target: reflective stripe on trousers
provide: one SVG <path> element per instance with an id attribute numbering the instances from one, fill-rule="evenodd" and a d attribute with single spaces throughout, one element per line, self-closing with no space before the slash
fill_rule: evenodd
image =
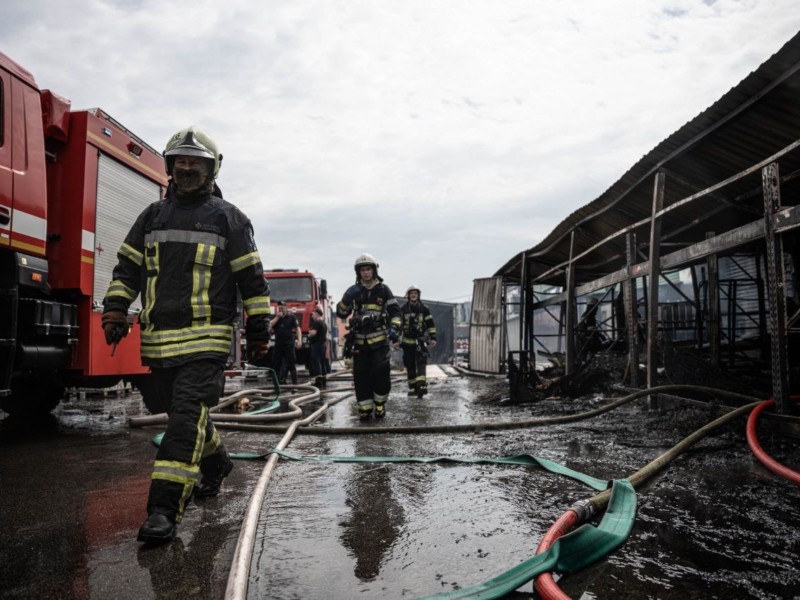
<path id="1" fill-rule="evenodd" d="M 152 375 L 157 392 L 165 400 L 169 417 L 167 427 L 156 457 L 148 500 L 148 513 L 161 513 L 179 523 L 199 475 L 201 459 L 222 450 L 222 444 L 212 422 L 208 417 L 208 409 L 218 403 L 224 387 L 223 364 L 213 360 L 198 360 L 179 366 L 163 369 L 152 368 Z"/>
<path id="2" fill-rule="evenodd" d="M 353 372 L 356 400 L 360 411 L 364 405 L 364 411 L 370 410 L 380 396 L 384 405 L 391 389 L 389 347 L 387 345 L 380 348 L 360 350 L 358 354 L 353 357 Z M 369 409 L 365 408 L 369 404 Z"/>

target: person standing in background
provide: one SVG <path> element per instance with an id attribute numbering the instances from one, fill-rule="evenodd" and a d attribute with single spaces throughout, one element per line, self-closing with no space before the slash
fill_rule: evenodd
<path id="1" fill-rule="evenodd" d="M 311 318 L 311 324 L 309 332 L 310 374 L 315 377 L 315 386 L 321 389 L 326 388 L 326 373 L 327 371 L 325 354 L 328 328 L 323 318 L 323 310 L 317 307 L 312 313 Z"/>

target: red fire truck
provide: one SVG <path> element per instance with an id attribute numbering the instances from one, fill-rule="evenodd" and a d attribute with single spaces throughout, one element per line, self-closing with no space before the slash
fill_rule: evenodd
<path id="1" fill-rule="evenodd" d="M 69 101 L 47 90 L 40 90 L 28 71 L 0 52 L 0 314 L 0 406 L 9 413 L 32 416 L 49 412 L 58 404 L 67 386 L 108 387 L 123 379 L 135 382 L 145 371 L 140 362 L 138 327 L 133 329 L 112 358 L 101 328 L 101 303 L 116 263 L 116 252 L 132 223 L 144 207 L 160 198 L 167 181 L 161 155 L 100 109 L 72 111 Z M 140 307 L 138 301 L 131 307 L 134 314 Z"/>
<path id="2" fill-rule="evenodd" d="M 321 308 L 328 330 L 326 356 L 328 360 L 335 355 L 333 345 L 335 332 L 332 327 L 332 314 L 328 297 L 326 280 L 317 279 L 313 273 L 296 269 L 272 269 L 265 272 L 265 277 L 269 283 L 273 314 L 277 314 L 277 301 L 285 301 L 288 312 L 295 315 L 301 327 L 303 347 L 297 351 L 297 363 L 309 366 L 308 334 L 311 323 L 311 314 L 315 308 Z"/>

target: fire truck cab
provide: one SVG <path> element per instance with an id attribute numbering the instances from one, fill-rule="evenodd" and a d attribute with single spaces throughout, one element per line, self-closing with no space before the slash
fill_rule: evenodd
<path id="1" fill-rule="evenodd" d="M 69 101 L 49 91 L 39 89 L 31 73 L 0 52 L 0 314 L 0 406 L 8 412 L 31 416 L 49 412 L 58 404 L 67 386 L 107 387 L 123 379 L 134 381 L 146 371 L 140 364 L 138 328 L 134 328 L 112 358 L 101 328 L 101 303 L 116 263 L 116 252 L 134 220 L 147 205 L 160 199 L 167 182 L 161 155 L 99 108 L 72 112 Z M 138 302 L 132 306 L 131 323 L 140 306 Z"/>
<path id="2" fill-rule="evenodd" d="M 296 317 L 301 329 L 302 337 L 302 348 L 297 351 L 297 363 L 308 366 L 310 358 L 309 353 L 308 333 L 311 326 L 311 316 L 314 309 L 319 307 L 323 312 L 323 316 L 328 327 L 328 334 L 326 356 L 330 363 L 330 358 L 334 355 L 332 351 L 332 315 L 328 296 L 326 279 L 317 279 L 313 273 L 296 269 L 285 269 L 279 268 L 264 271 L 270 288 L 270 297 L 272 304 L 272 313 L 277 315 L 277 302 L 282 301 L 286 303 L 287 310 Z"/>

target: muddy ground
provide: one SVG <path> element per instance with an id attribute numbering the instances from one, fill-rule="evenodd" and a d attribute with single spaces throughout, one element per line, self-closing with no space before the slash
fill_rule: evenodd
<path id="1" fill-rule="evenodd" d="M 568 507 L 597 493 L 579 482 L 535 468 L 510 465 L 298 462 L 281 459 L 270 483 L 257 534 L 248 598 L 415 598 L 470 586 L 490 578 L 532 556 L 543 534 Z M 135 542 L 135 532 L 142 522 L 156 428 L 129 429 L 126 419 L 145 411 L 136 394 L 115 399 L 71 397 L 59 407 L 48 431 L 26 432 L 5 420 L 0 425 L 0 486 L 3 492 L 0 598 L 222 598 L 242 517 L 264 461 L 239 459 L 220 497 L 190 506 L 176 540 L 166 547 L 146 549 Z M 563 590 L 573 598 L 776 598 L 800 598 L 800 531 L 800 499 L 797 486 L 770 473 L 755 460 L 746 444 L 744 417 L 710 434 L 638 491 L 638 507 L 632 534 L 623 546 L 585 571 L 559 579 Z M 431 394 L 424 399 L 407 398 L 404 383 L 394 385 L 385 422 L 360 424 L 349 399 L 334 405 L 315 427 L 355 428 L 357 433 L 324 436 L 298 434 L 287 449 L 295 454 L 333 456 L 497 457 L 527 454 L 543 457 L 599 478 L 614 479 L 630 475 L 699 428 L 725 413 L 724 402 L 714 399 L 708 404 L 639 400 L 593 418 L 569 424 L 497 430 L 477 428 L 467 432 L 361 434 L 373 426 L 480 424 L 585 412 L 605 404 L 614 390 L 594 391 L 575 400 L 542 394 L 533 402 L 511 403 L 504 378 L 468 377 L 449 369 L 432 373 Z M 765 450 L 794 469 L 800 469 L 800 444 L 765 421 L 759 429 Z M 221 434 L 231 452 L 265 453 L 279 442 L 280 434 L 223 430 Z M 531 583 L 511 595 L 517 598 L 535 598 Z"/>

